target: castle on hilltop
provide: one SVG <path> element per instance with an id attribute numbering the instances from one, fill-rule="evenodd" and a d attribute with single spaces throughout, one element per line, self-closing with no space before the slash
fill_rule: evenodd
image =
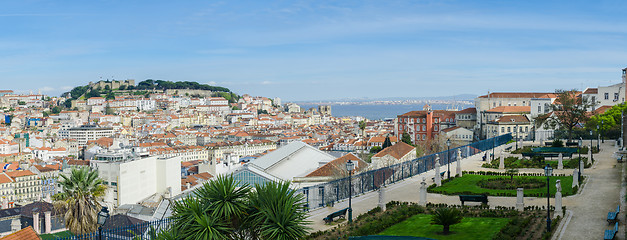
<path id="1" fill-rule="evenodd" d="M 128 79 L 126 80 L 116 80 L 108 81 L 110 80 L 104 81 L 102 80 L 95 83 L 91 82 L 89 82 L 89 87 L 92 89 L 100 88 L 103 89 L 107 86 L 108 86 L 112 89 L 117 89 L 121 87 L 122 86 L 127 86 L 125 87 L 131 86 L 135 86 L 135 80 L 133 79 Z"/>

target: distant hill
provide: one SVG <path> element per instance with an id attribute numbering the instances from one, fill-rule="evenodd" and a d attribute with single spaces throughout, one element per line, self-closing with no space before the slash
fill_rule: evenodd
<path id="1" fill-rule="evenodd" d="M 114 99 L 116 95 L 124 95 L 128 94 L 149 96 L 149 90 L 157 90 L 182 89 L 203 90 L 215 92 L 211 95 L 222 96 L 231 102 L 235 102 L 241 97 L 231 92 L 228 88 L 208 85 L 190 81 L 179 81 L 175 82 L 164 80 L 158 80 L 148 79 L 138 83 L 137 86 L 133 85 L 134 82 L 129 82 L 125 84 L 118 84 L 116 85 L 110 84 L 114 81 L 101 81 L 95 84 L 90 83 L 89 85 L 75 87 L 71 90 L 62 94 L 62 97 L 69 97 L 64 104 L 66 108 L 70 108 L 72 100 L 85 99 L 92 97 L 104 97 L 107 99 Z M 101 82 L 104 84 L 97 84 Z"/>

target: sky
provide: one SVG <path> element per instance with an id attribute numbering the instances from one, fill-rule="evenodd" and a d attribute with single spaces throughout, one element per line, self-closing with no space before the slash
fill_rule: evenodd
<path id="1" fill-rule="evenodd" d="M 280 98 L 286 101 L 300 101 L 354 98 L 429 97 L 511 91 L 529 91 L 549 92 L 559 89 L 578 89 L 609 85 L 621 82 L 621 69 L 627 67 L 627 1 L 396 1 L 392 0 L 370 1 L 159 1 L 97 1 L 18 1 L 0 0 L 0 88 L 19 92 L 38 91 L 50 95 L 59 95 L 73 87 L 100 80 L 157 79 L 176 81 L 192 81 L 226 87 L 237 93 Z"/>

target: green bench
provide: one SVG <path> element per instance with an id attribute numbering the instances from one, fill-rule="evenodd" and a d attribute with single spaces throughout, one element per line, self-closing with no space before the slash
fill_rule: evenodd
<path id="1" fill-rule="evenodd" d="M 488 197 L 485 195 L 458 195 L 463 207 L 465 201 L 474 202 L 480 202 L 483 204 L 487 204 L 488 202 Z"/>
<path id="2" fill-rule="evenodd" d="M 614 228 L 609 230 L 605 230 L 604 235 L 604 240 L 611 240 L 615 238 L 616 234 L 618 231 L 618 222 L 616 222 Z"/>
<path id="3" fill-rule="evenodd" d="M 328 217 L 323 218 L 324 222 L 327 224 L 333 222 L 333 220 L 335 217 L 339 217 L 340 218 L 345 219 L 346 212 L 347 212 L 349 208 L 345 208 L 345 209 L 340 210 L 332 213 L 327 216 Z"/>

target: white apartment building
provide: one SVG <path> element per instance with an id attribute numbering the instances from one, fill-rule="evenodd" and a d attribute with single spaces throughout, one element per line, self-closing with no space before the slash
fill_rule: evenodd
<path id="1" fill-rule="evenodd" d="M 108 187 L 105 196 L 104 201 L 107 205 L 115 207 L 126 204 L 135 204 L 154 196 L 162 195 L 166 197 L 178 195 L 181 191 L 181 157 L 175 157 L 171 158 L 152 156 L 154 157 L 141 158 L 134 156 L 121 153 L 96 155 L 96 160 L 92 160 L 92 165 L 98 172 L 100 177 L 104 180 Z"/>
<path id="2" fill-rule="evenodd" d="M 111 137 L 114 133 L 113 128 L 101 127 L 93 125 L 85 125 L 78 127 L 70 128 L 66 130 L 61 130 L 59 131 L 62 138 L 71 139 L 76 139 L 79 146 L 80 147 L 86 146 L 87 142 L 91 140 L 96 140 L 102 137 Z"/>
<path id="3" fill-rule="evenodd" d="M 500 92 L 498 93 L 490 93 L 486 95 L 480 96 L 475 99 L 475 106 L 477 114 L 477 129 L 481 139 L 488 137 L 490 137 L 485 135 L 489 132 L 486 129 L 486 124 L 496 120 L 495 116 L 491 116 L 487 113 L 492 109 L 500 107 L 513 107 L 526 106 L 531 107 L 533 98 L 541 98 L 553 93 L 513 92 Z"/>

